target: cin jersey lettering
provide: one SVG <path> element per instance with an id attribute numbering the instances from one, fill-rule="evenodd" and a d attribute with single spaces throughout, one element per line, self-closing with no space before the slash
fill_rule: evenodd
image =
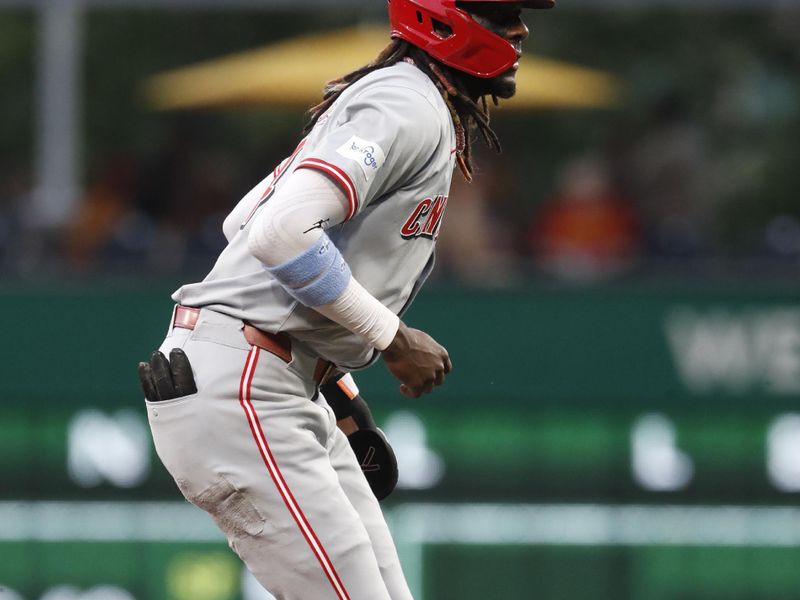
<path id="1" fill-rule="evenodd" d="M 434 198 L 426 198 L 419 203 L 406 221 L 401 230 L 401 236 L 405 239 L 411 239 L 419 237 L 423 237 L 436 240 L 442 220 L 446 206 L 448 197 L 444 195 L 439 195 Z"/>

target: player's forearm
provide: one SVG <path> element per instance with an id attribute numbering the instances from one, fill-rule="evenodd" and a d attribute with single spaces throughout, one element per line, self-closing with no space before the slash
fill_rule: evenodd
<path id="1" fill-rule="evenodd" d="M 315 307 L 318 312 L 364 338 L 374 347 L 381 351 L 386 349 L 393 341 L 400 325 L 400 318 L 392 312 L 373 296 L 351 276 L 346 288 L 342 294 L 331 303 Z"/>
<path id="2" fill-rule="evenodd" d="M 324 316 L 361 336 L 371 345 L 380 350 L 387 348 L 394 338 L 399 326 L 399 318 L 372 295 L 353 277 L 344 258 L 326 234 L 322 233 L 316 244 L 296 257 L 274 267 L 266 266 L 267 270 L 278 280 L 287 292 L 304 305 L 314 309 Z"/>

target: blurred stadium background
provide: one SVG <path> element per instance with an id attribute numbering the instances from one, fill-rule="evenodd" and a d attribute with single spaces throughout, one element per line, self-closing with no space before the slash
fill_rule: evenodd
<path id="1" fill-rule="evenodd" d="M 506 148 L 501 157 L 481 153 L 476 185 L 455 184 L 442 235 L 437 273 L 407 318 L 448 345 L 456 367 L 446 386 L 421 402 L 404 401 L 380 366 L 358 379 L 399 454 L 402 486 L 385 506 L 417 600 L 787 600 L 800 598 L 800 139 L 800 2 L 792 0 L 563 0 L 557 11 L 531 15 L 527 62 L 533 80 L 524 99 L 496 111 L 494 121 Z M 222 245 L 221 216 L 295 145 L 309 98 L 304 75 L 321 91 L 332 55 L 349 61 L 351 46 L 385 23 L 382 0 L 0 0 L 0 299 L 3 347 L 0 376 L 0 600 L 263 600 L 270 597 L 252 582 L 204 514 L 184 503 L 152 451 L 134 368 L 161 338 L 171 307 L 168 294 L 182 282 L 205 274 Z M 319 36 L 357 27 L 320 52 Z"/>

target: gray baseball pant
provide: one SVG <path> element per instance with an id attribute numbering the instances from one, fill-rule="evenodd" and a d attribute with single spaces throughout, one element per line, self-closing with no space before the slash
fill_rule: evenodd
<path id="1" fill-rule="evenodd" d="M 411 596 L 392 539 L 379 506 L 344 435 L 337 427 L 335 418 L 313 380 L 316 358 L 297 344 L 293 345 L 291 363 L 245 341 L 242 321 L 204 308 L 194 329 L 171 328 L 160 349 L 167 356 L 172 348 L 183 348 L 192 365 L 198 389 L 197 394 L 157 403 L 147 403 L 148 417 L 157 453 L 187 500 L 209 513 L 227 538 L 230 545 L 262 585 L 280 600 L 410 600 Z"/>

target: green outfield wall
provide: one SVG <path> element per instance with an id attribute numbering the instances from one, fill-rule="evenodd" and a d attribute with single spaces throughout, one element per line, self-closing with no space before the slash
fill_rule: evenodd
<path id="1" fill-rule="evenodd" d="M 424 292 L 406 317 L 407 323 L 427 331 L 449 348 L 455 368 L 446 385 L 429 400 L 439 405 L 485 404 L 490 399 L 502 406 L 566 406 L 607 408 L 632 407 L 708 406 L 781 409 L 795 407 L 800 390 L 800 287 L 692 286 L 629 286 L 585 289 L 530 287 L 501 290 L 478 290 L 434 285 Z M 171 312 L 170 284 L 127 283 L 30 287 L 1 287 L 0 298 L 4 316 L 5 359 L 0 362 L 0 391 L 5 403 L 52 403 L 57 397 L 59 407 L 89 400 L 109 406 L 135 405 L 138 397 L 134 365 L 161 342 Z M 358 376 L 370 394 L 388 400 L 394 395 L 392 379 L 378 366 Z"/>
<path id="2" fill-rule="evenodd" d="M 401 485 L 385 505 L 416 600 L 536 599 L 541 600 L 800 600 L 800 573 L 796 568 L 800 535 L 800 287 L 620 285 L 596 288 L 530 287 L 487 291 L 435 284 L 423 293 L 405 320 L 429 332 L 449 348 L 455 367 L 444 388 L 414 402 L 398 395 L 397 384 L 379 364 L 355 377 L 399 455 Z M 0 373 L 0 600 L 264 600 L 206 517 L 183 501 L 153 451 L 134 368 L 161 340 L 170 318 L 172 283 L 104 282 L 0 287 L 5 346 Z"/>

